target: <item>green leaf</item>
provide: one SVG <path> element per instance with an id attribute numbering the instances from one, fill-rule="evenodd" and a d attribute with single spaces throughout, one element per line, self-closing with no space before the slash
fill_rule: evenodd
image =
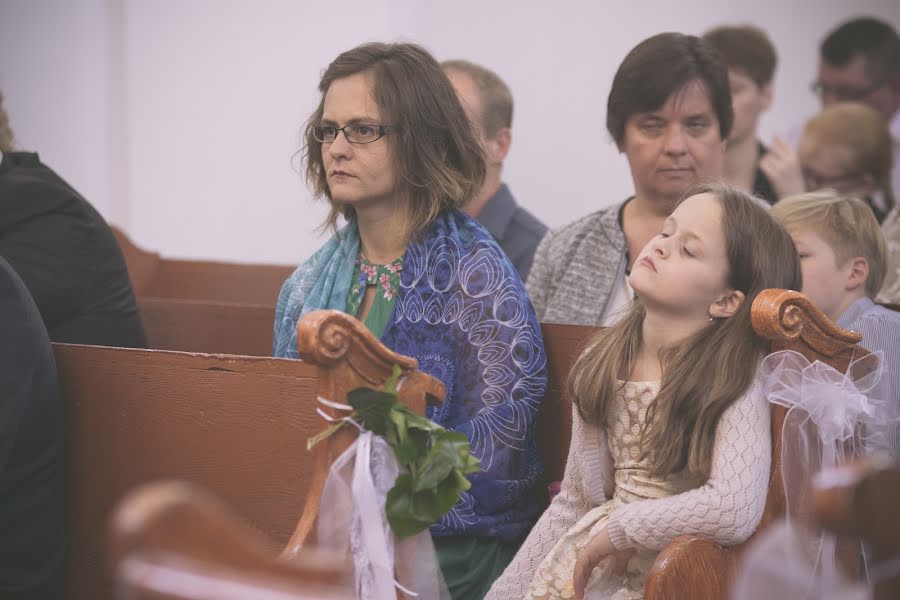
<path id="1" fill-rule="evenodd" d="M 436 500 L 435 505 L 440 511 L 437 515 L 435 522 L 451 510 L 454 505 L 460 500 L 460 491 L 470 488 L 471 484 L 466 480 L 467 485 L 464 489 L 460 487 L 460 483 L 456 476 L 457 472 L 454 470 L 454 475 L 445 480 L 436 488 L 435 492 Z"/>
<path id="2" fill-rule="evenodd" d="M 389 414 L 396 401 L 396 396 L 390 393 L 366 388 L 358 388 L 348 392 L 347 403 L 355 409 L 355 416 L 363 427 L 380 436 L 385 436 L 388 428 Z"/>
<path id="3" fill-rule="evenodd" d="M 413 490 L 417 492 L 436 487 L 447 478 L 452 470 L 457 469 L 463 471 L 470 467 L 469 442 L 465 434 L 443 430 L 433 437 L 433 444 L 417 470 L 414 480 Z"/>
<path id="4" fill-rule="evenodd" d="M 401 539 L 409 537 L 426 529 L 438 519 L 432 519 L 430 514 L 421 515 L 421 506 L 417 509 L 414 502 L 414 494 L 412 490 L 412 477 L 407 474 L 401 474 L 397 479 L 394 486 L 389 492 L 386 499 L 385 510 L 388 521 L 394 533 Z"/>
<path id="5" fill-rule="evenodd" d="M 416 429 L 429 432 L 436 432 L 445 431 L 444 428 L 427 418 L 419 415 L 413 412 L 406 406 L 398 404 L 396 410 L 403 412 L 406 417 L 406 421 L 408 429 Z"/>
<path id="6" fill-rule="evenodd" d="M 409 430 L 406 425 L 407 419 L 404 412 L 395 409 L 390 412 L 389 418 L 392 425 L 388 431 L 388 442 L 393 449 L 398 462 L 402 466 L 411 466 L 427 453 L 429 437 L 426 433 L 419 430 Z"/>

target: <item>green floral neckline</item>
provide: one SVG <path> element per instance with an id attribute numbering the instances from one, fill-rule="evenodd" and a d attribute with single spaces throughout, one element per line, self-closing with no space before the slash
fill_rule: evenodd
<path id="1" fill-rule="evenodd" d="M 348 298 L 347 313 L 354 316 L 358 315 L 359 309 L 367 287 L 371 285 L 377 286 L 376 292 L 375 303 L 385 302 L 392 305 L 396 299 L 398 293 L 400 281 L 400 274 L 402 270 L 403 255 L 387 265 L 373 264 L 361 253 L 357 256 L 354 281 Z"/>

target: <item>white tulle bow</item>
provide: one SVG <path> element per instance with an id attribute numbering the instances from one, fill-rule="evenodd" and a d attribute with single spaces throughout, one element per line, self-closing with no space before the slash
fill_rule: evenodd
<path id="1" fill-rule="evenodd" d="M 379 600 L 398 597 L 397 590 L 417 600 L 449 600 L 449 594 L 440 571 L 431 537 L 427 530 L 404 540 L 398 540 L 389 526 L 385 512 L 386 498 L 400 471 L 393 451 L 384 439 L 364 429 L 349 416 L 337 419 L 317 408 L 319 415 L 329 422 L 347 421 L 361 430 L 355 442 L 335 460 L 329 471 L 321 497 L 317 539 L 320 546 L 351 555 L 353 560 L 356 596 L 359 600 Z M 353 411 L 352 407 L 319 398 L 319 403 L 339 411 Z"/>

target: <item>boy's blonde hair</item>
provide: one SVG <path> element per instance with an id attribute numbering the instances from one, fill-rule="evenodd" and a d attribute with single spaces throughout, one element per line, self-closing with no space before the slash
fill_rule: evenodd
<path id="1" fill-rule="evenodd" d="M 833 191 L 828 190 L 787 197 L 773 206 L 773 215 L 789 230 L 803 230 L 812 232 L 820 236 L 834 252 L 838 267 L 843 267 L 851 258 L 862 257 L 868 261 L 869 273 L 865 286 L 867 296 L 874 299 L 882 286 L 886 273 L 886 243 L 881 229 L 870 207 L 857 198 L 840 195 Z"/>

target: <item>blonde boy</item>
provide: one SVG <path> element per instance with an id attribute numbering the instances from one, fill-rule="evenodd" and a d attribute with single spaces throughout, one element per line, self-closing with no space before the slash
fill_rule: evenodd
<path id="1" fill-rule="evenodd" d="M 883 394 L 889 397 L 894 414 L 900 413 L 900 313 L 873 303 L 884 281 L 887 261 L 885 240 L 880 227 L 871 209 L 859 199 L 839 195 L 830 190 L 785 198 L 773 207 L 773 214 L 785 227 L 793 239 L 801 260 L 804 293 L 838 325 L 863 334 L 862 345 L 872 351 L 882 350 L 884 354 Z M 900 446 L 896 437 L 891 443 L 894 454 Z"/>

